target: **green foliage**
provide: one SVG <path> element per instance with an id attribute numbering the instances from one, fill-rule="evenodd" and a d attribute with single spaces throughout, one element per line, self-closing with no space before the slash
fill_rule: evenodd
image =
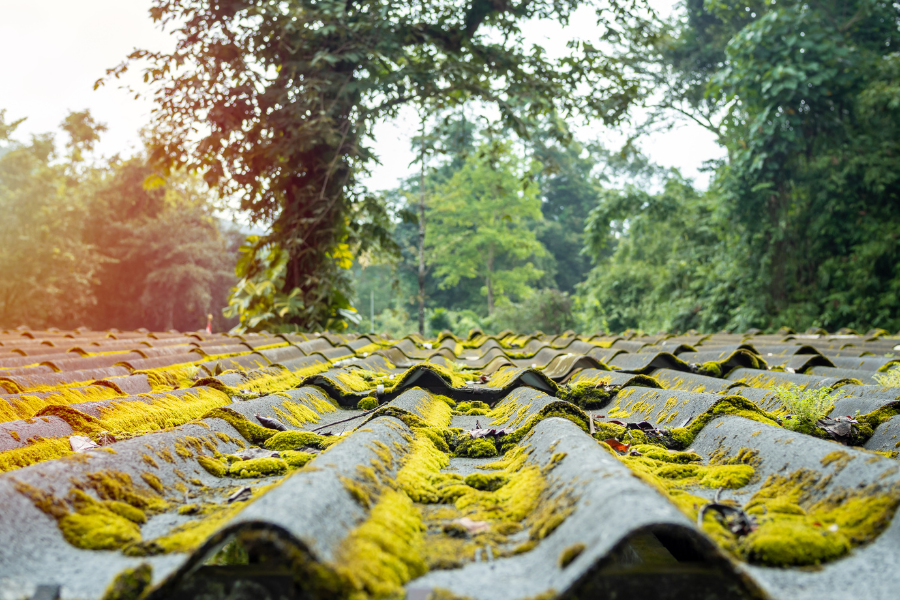
<path id="1" fill-rule="evenodd" d="M 585 238 L 592 255 L 598 259 L 586 282 L 580 285 L 577 307 L 583 321 L 582 328 L 621 331 L 630 328 L 653 330 L 719 329 L 726 324 L 722 313 L 741 299 L 732 297 L 734 290 L 721 277 L 731 266 L 722 258 L 726 250 L 721 238 L 721 227 L 708 198 L 698 193 L 689 182 L 673 173 L 665 183 L 661 194 L 651 194 L 636 188 L 605 191 L 598 205 L 591 213 L 585 228 Z M 706 301 L 712 297 L 716 302 Z"/>
<path id="2" fill-rule="evenodd" d="M 455 286 L 462 279 L 476 279 L 484 282 L 483 292 L 487 297 L 487 313 L 491 314 L 498 299 L 508 295 L 524 295 L 528 290 L 527 284 L 543 275 L 531 260 L 534 255 L 542 255 L 546 252 L 527 223 L 541 218 L 537 185 L 528 180 L 534 166 L 525 166 L 507 144 L 499 143 L 495 145 L 482 145 L 429 201 L 429 228 L 426 233 L 426 245 L 431 253 L 431 264 L 443 287 Z"/>
<path id="3" fill-rule="evenodd" d="M 834 398 L 830 396 L 832 388 L 804 389 L 799 386 L 789 384 L 784 386 L 779 386 L 775 390 L 778 399 L 787 409 L 793 418 L 784 420 L 785 427 L 795 430 L 807 431 L 816 427 L 816 421 L 827 416 L 834 404 Z"/>
<path id="4" fill-rule="evenodd" d="M 606 192 L 589 222 L 587 251 L 598 263 L 579 297 L 586 321 L 616 329 L 771 329 L 787 321 L 799 330 L 814 325 L 833 330 L 847 326 L 863 331 L 875 326 L 894 330 L 900 327 L 900 220 L 895 209 L 900 198 L 900 105 L 897 101 L 900 64 L 895 48 L 898 29 L 897 6 L 883 0 L 751 2 L 738 5 L 687 0 L 681 17 L 656 29 L 650 45 L 635 41 L 631 49 L 643 59 L 645 84 L 663 99 L 654 107 L 651 122 L 676 114 L 690 118 L 713 132 L 728 152 L 707 192 L 677 206 L 686 215 L 652 215 L 671 193 L 651 194 L 630 190 Z"/>
<path id="5" fill-rule="evenodd" d="M 5 215 L 0 224 L 0 234 L 6 242 L 0 250 L 0 326 L 13 327 L 19 325 L 134 329 L 138 328 L 196 330 L 206 325 L 208 313 L 218 313 L 234 280 L 230 271 L 239 232 L 223 232 L 212 215 L 213 206 L 192 177 L 177 172 L 164 179 L 155 174 L 142 157 L 91 162 L 91 150 L 105 128 L 87 112 L 72 112 L 60 126 L 67 135 L 65 158 L 55 155 L 53 135 L 36 135 L 28 145 L 11 140 L 16 124 L 5 124 L 0 112 L 0 129 L 7 148 L 0 158 L 0 210 Z M 231 325 L 219 316 L 213 324 L 219 331 Z"/>
<path id="6" fill-rule="evenodd" d="M 561 333 L 576 326 L 572 311 L 572 300 L 567 293 L 554 289 L 541 289 L 527 292 L 520 302 L 505 301 L 498 304 L 494 313 L 490 318 L 482 322 L 486 331 L 497 332 L 504 330 L 510 330 L 520 332 L 541 331 L 547 334 Z"/>
<path id="7" fill-rule="evenodd" d="M 425 4 L 411 1 L 365 0 L 361 2 L 294 0 L 276 3 L 233 2 L 225 6 L 206 0 L 155 0 L 150 14 L 175 34 L 176 47 L 170 54 L 136 50 L 125 63 L 109 73 L 118 78 L 134 60 L 147 63 L 145 74 L 157 102 L 152 125 L 153 162 L 167 169 L 180 168 L 198 172 L 224 196 L 235 196 L 256 221 L 272 224 L 272 233 L 251 250 L 266 255 L 274 245 L 289 253 L 280 292 L 288 296 L 296 289 L 299 312 L 285 312 L 284 321 L 305 328 L 322 327 L 348 306 L 349 282 L 338 255 L 346 249 L 360 256 L 371 246 L 390 247 L 382 203 L 361 193 L 356 177 L 376 160 L 367 144 L 376 121 L 396 115 L 403 104 L 454 106 L 475 102 L 497 108 L 504 122 L 521 135 L 527 132 L 529 119 L 551 114 L 590 113 L 609 123 L 618 121 L 638 93 L 623 64 L 610 60 L 589 43 L 574 43 L 564 57 L 554 61 L 540 48 L 524 43 L 520 23 L 541 17 L 565 24 L 580 5 L 590 5 L 612 30 L 641 29 L 632 1 L 608 5 L 574 0 L 510 3 L 481 0 L 445 0 Z M 259 284 L 265 268 L 249 278 Z M 279 314 L 264 306 L 263 314 Z"/>
<path id="8" fill-rule="evenodd" d="M 874 379 L 882 386 L 900 388 L 900 366 L 895 366 L 886 372 L 873 375 Z"/>

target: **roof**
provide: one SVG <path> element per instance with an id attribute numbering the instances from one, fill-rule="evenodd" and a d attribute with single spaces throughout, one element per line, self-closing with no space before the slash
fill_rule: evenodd
<path id="1" fill-rule="evenodd" d="M 382 597 L 503 599 L 600 597 L 836 599 L 845 597 L 894 598 L 900 581 L 900 525 L 893 517 L 900 498 L 900 388 L 882 385 L 900 357 L 900 340 L 884 333 L 653 335 L 501 334 L 392 339 L 384 335 L 163 333 L 11 330 L 0 336 L 0 598 L 378 598 Z M 830 414 L 817 425 L 799 421 L 800 410 L 784 404 L 792 398 L 823 403 Z"/>

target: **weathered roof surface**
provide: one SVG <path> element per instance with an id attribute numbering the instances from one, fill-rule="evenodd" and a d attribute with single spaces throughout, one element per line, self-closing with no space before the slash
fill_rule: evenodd
<path id="1" fill-rule="evenodd" d="M 0 598 L 355 598 L 455 598 L 494 599 L 616 597 L 693 598 L 894 598 L 900 582 L 900 524 L 893 516 L 900 499 L 900 386 L 900 377 L 891 377 L 900 339 L 871 334 L 575 335 L 471 334 L 466 340 L 445 332 L 435 339 L 377 336 L 35 331 L 0 332 Z M 804 423 L 791 399 L 819 400 L 824 421 Z"/>

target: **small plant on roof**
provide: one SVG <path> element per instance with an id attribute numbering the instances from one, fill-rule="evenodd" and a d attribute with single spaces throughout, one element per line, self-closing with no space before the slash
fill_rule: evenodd
<path id="1" fill-rule="evenodd" d="M 895 366 L 885 373 L 873 375 L 873 378 L 881 385 L 887 387 L 893 387 L 900 388 L 900 366 Z"/>
<path id="2" fill-rule="evenodd" d="M 816 429 L 816 421 L 827 416 L 834 403 L 834 398 L 830 396 L 832 389 L 828 387 L 816 389 L 805 389 L 797 385 L 789 384 L 775 389 L 778 399 L 790 413 L 792 418 L 786 419 L 784 423 L 785 427 L 797 431 L 808 431 Z"/>

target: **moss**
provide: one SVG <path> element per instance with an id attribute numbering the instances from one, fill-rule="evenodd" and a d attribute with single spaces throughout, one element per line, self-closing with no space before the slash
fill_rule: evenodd
<path id="1" fill-rule="evenodd" d="M 445 433 L 450 431 L 444 428 L 425 427 L 414 429 L 414 432 L 419 435 L 424 435 L 431 441 L 438 450 L 445 453 L 449 453 L 450 451 L 448 440 Z"/>
<path id="2" fill-rule="evenodd" d="M 331 436 L 324 436 L 309 432 L 299 431 L 283 431 L 277 433 L 269 438 L 262 444 L 264 448 L 275 451 L 292 450 L 299 448 L 308 447 L 320 449 L 325 449 L 334 443 L 338 438 Z"/>
<path id="3" fill-rule="evenodd" d="M 455 452 L 457 456 L 473 458 L 481 458 L 497 456 L 498 452 L 497 448 L 493 442 L 486 438 L 467 438 L 456 447 Z"/>
<path id="4" fill-rule="evenodd" d="M 316 456 L 310 453 L 295 451 L 282 451 L 280 454 L 281 458 L 287 463 L 289 467 L 298 468 L 302 468 Z"/>
<path id="5" fill-rule="evenodd" d="M 722 377 L 722 365 L 717 362 L 705 362 L 698 366 L 697 373 L 704 376 L 714 377 L 717 378 Z"/>
<path id="6" fill-rule="evenodd" d="M 464 478 L 464 483 L 473 488 L 484 491 L 495 491 L 509 482 L 509 477 L 502 474 L 494 473 L 472 473 Z"/>
<path id="7" fill-rule="evenodd" d="M 362 410 L 371 410 L 377 407 L 379 404 L 378 400 L 373 396 L 368 396 L 359 401 L 357 405 L 357 409 Z"/>
<path id="8" fill-rule="evenodd" d="M 158 463 L 148 454 L 144 453 L 141 456 L 143 462 L 152 467 L 158 469 L 159 467 Z"/>
<path id="9" fill-rule="evenodd" d="M 426 573 L 427 567 L 421 556 L 424 528 L 419 511 L 405 494 L 389 489 L 383 492 L 364 523 L 351 532 L 341 544 L 336 554 L 336 567 L 358 596 L 366 595 L 373 597 L 403 597 L 403 584 Z"/>
<path id="10" fill-rule="evenodd" d="M 111 387 L 92 385 L 78 389 L 71 389 L 65 386 L 50 388 L 46 390 L 49 394 L 42 397 L 25 393 L 15 399 L 5 400 L 0 400 L 0 422 L 4 422 L 27 419 L 35 415 L 47 406 L 56 405 L 65 405 L 104 400 L 116 397 L 121 395 Z"/>
<path id="11" fill-rule="evenodd" d="M 555 401 L 546 405 L 536 414 L 529 418 L 525 425 L 517 429 L 512 433 L 500 439 L 500 452 L 506 452 L 525 438 L 538 423 L 547 418 L 555 417 L 564 418 L 571 421 L 587 433 L 589 429 L 589 423 L 590 417 L 581 409 L 565 401 Z"/>
<path id="12" fill-rule="evenodd" d="M 84 549 L 97 550 L 109 550 L 118 549 L 141 540 L 140 530 L 134 522 L 113 512 L 97 501 L 80 501 L 76 512 L 68 514 L 60 519 L 58 523 L 61 532 L 66 540 L 73 546 Z"/>
<path id="13" fill-rule="evenodd" d="M 751 401 L 739 396 L 728 396 L 716 402 L 716 403 L 692 422 L 689 427 L 672 429 L 672 445 L 677 448 L 683 449 L 688 447 L 703 428 L 711 421 L 720 416 L 735 415 L 759 422 L 774 426 L 779 426 L 774 416 L 762 410 Z"/>
<path id="14" fill-rule="evenodd" d="M 565 569 L 570 564 L 579 556 L 582 554 L 586 547 L 584 543 L 576 543 L 565 548 L 560 554 L 558 559 L 558 563 L 561 569 Z"/>
<path id="15" fill-rule="evenodd" d="M 487 414 L 490 408 L 487 404 L 481 401 L 468 401 L 459 403 L 456 407 L 456 410 L 460 413 L 474 416 L 477 415 L 479 416 Z"/>
<path id="16" fill-rule="evenodd" d="M 168 395 L 155 399 L 150 403 L 127 400 L 116 402 L 100 409 L 99 421 L 104 429 L 115 432 L 124 431 L 131 433 L 140 433 L 160 430 L 178 426 L 203 416 L 213 409 L 230 404 L 231 398 L 220 391 L 208 388 L 198 388 L 191 393 L 176 397 Z"/>
<path id="17" fill-rule="evenodd" d="M 226 407 L 220 407 L 212 410 L 205 414 L 203 418 L 218 418 L 224 420 L 237 430 L 246 440 L 253 444 L 261 445 L 267 440 L 279 432 L 277 430 L 265 428 L 255 424 L 239 413 Z"/>
<path id="18" fill-rule="evenodd" d="M 700 481 L 701 485 L 711 488 L 716 488 L 737 489 L 747 485 L 750 481 L 754 474 L 754 468 L 750 465 L 719 465 L 705 468 Z"/>
<path id="19" fill-rule="evenodd" d="M 748 560 L 754 563 L 777 567 L 814 565 L 839 558 L 849 551 L 850 545 L 842 535 L 830 532 L 807 522 L 805 518 L 790 517 L 764 522 L 753 532 L 749 535 L 742 545 Z"/>
<path id="20" fill-rule="evenodd" d="M 786 476 L 772 475 L 743 508 L 749 513 L 758 516 L 759 528 L 739 544 L 738 551 L 745 560 L 771 566 L 792 566 L 815 565 L 844 556 L 854 546 L 870 542 L 888 527 L 900 501 L 897 486 L 889 489 L 876 485 L 851 490 L 837 489 L 825 496 L 831 476 L 823 477 L 815 471 L 801 469 Z"/>
<path id="21" fill-rule="evenodd" d="M 274 458 L 258 458 L 237 462 L 229 467 L 228 472 L 230 476 L 242 478 L 253 478 L 277 475 L 281 475 L 287 472 L 288 468 L 288 464 L 283 460 Z"/>
<path id="22" fill-rule="evenodd" d="M 564 389 L 561 395 L 562 399 L 573 403 L 586 410 L 597 409 L 608 404 L 614 393 L 607 390 L 609 380 L 602 379 L 598 382 L 590 381 L 580 381 L 571 385 Z"/>
<path id="23" fill-rule="evenodd" d="M 209 473 L 217 477 L 223 477 L 227 475 L 229 471 L 229 467 L 219 460 L 202 455 L 197 458 L 198 463 Z"/>
<path id="24" fill-rule="evenodd" d="M 123 570 L 117 575 L 113 581 L 107 588 L 101 600 L 138 600 L 150 586 L 152 581 L 152 566 L 146 563 L 142 563 L 136 567 Z"/>
<path id="25" fill-rule="evenodd" d="M 105 501 L 101 504 L 110 511 L 131 521 L 138 524 L 144 524 L 147 520 L 146 514 L 141 510 L 126 503 L 115 501 Z"/>
<path id="26" fill-rule="evenodd" d="M 68 456 L 73 454 L 68 438 L 50 439 L 36 437 L 30 439 L 27 446 L 6 451 L 0 453 L 0 472 L 10 471 L 46 461 Z"/>
<path id="27" fill-rule="evenodd" d="M 145 472 L 141 474 L 141 478 L 147 485 L 153 489 L 158 493 L 162 494 L 164 490 L 164 487 L 159 477 L 151 473 Z"/>
<path id="28" fill-rule="evenodd" d="M 155 539 L 128 546 L 124 549 L 124 553 L 129 556 L 141 556 L 161 554 L 176 552 L 191 552 L 208 540 L 213 534 L 245 506 L 244 502 L 230 505 L 216 505 L 209 508 L 204 518 L 188 522 L 173 529 L 169 534 Z M 254 496 L 258 495 L 262 490 L 254 490 Z"/>
<path id="29" fill-rule="evenodd" d="M 153 494 L 144 491 L 136 487 L 127 473 L 110 470 L 105 470 L 87 474 L 84 480 L 72 480 L 73 486 L 79 489 L 92 489 L 101 499 L 124 502 L 134 507 L 147 510 L 162 510 L 166 509 L 166 503 Z"/>
<path id="30" fill-rule="evenodd" d="M 823 467 L 825 467 L 834 464 L 834 472 L 835 474 L 841 471 L 854 457 L 844 451 L 838 450 L 830 453 L 819 460 Z"/>

